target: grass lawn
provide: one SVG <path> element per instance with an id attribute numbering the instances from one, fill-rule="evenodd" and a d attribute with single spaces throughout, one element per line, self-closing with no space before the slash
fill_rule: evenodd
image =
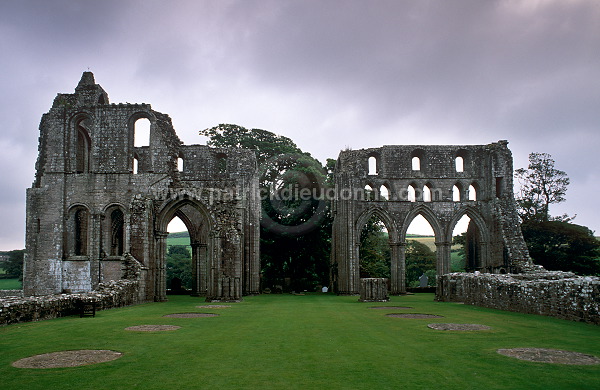
<path id="1" fill-rule="evenodd" d="M 22 289 L 22 283 L 17 279 L 0 279 L 0 290 L 13 290 Z"/>
<path id="2" fill-rule="evenodd" d="M 3 390 L 16 389 L 241 389 L 545 389 L 600 388 L 600 366 L 580 366 L 537 363 L 522 361 L 496 354 L 497 348 L 534 347 L 564 349 L 600 356 L 600 327 L 539 316 L 518 314 L 451 303 L 434 302 L 432 293 L 395 297 L 388 303 L 359 303 L 356 297 L 311 294 L 306 296 L 266 295 L 250 297 L 225 309 L 197 309 L 203 302 L 202 298 L 175 296 L 165 303 L 153 303 L 99 312 L 95 318 L 70 317 L 34 323 L 18 324 L 0 328 L 0 386 Z M 81 367 L 46 369 L 18 369 L 9 365 L 15 360 L 32 355 L 70 349 L 108 349 L 124 352 L 123 357 L 110 362 Z M 476 323 L 491 326 L 493 330 L 473 332 L 438 331 L 426 327 L 430 322 Z M 129 332 L 124 327 L 144 324 L 168 324 L 182 326 L 180 330 L 165 332 Z M 384 315 L 391 312 L 407 312 L 437 314 L 445 317 L 431 320 L 391 318 Z M 164 318 L 163 315 L 178 312 L 213 312 L 221 315 L 213 318 Z M 369 307 L 391 305 L 411 306 L 410 310 L 374 310 Z"/>

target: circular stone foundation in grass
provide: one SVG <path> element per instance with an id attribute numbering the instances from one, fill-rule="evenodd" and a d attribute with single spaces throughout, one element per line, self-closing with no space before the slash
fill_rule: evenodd
<path id="1" fill-rule="evenodd" d="M 428 314 L 412 313 L 389 313 L 391 314 L 386 314 L 386 316 L 391 317 L 398 318 L 419 319 L 441 318 L 444 316 Z"/>
<path id="2" fill-rule="evenodd" d="M 513 348 L 511 349 L 498 349 L 497 353 L 507 356 L 516 358 L 521 360 L 525 360 L 535 362 L 575 365 L 591 365 L 600 364 L 600 358 L 590 355 L 570 351 L 539 348 Z"/>
<path id="3" fill-rule="evenodd" d="M 175 313 L 171 314 L 165 315 L 162 317 L 175 318 L 191 318 L 210 317 L 217 317 L 218 315 L 219 314 L 207 313 Z"/>
<path id="4" fill-rule="evenodd" d="M 132 332 L 133 331 L 151 332 L 156 331 L 171 331 L 176 330 L 181 328 L 180 326 L 170 325 L 140 325 L 136 326 L 132 326 L 124 329 Z"/>
<path id="5" fill-rule="evenodd" d="M 372 309 L 378 309 L 389 310 L 406 309 L 412 309 L 412 307 L 394 306 L 376 306 L 374 307 L 369 307 Z"/>
<path id="6" fill-rule="evenodd" d="M 433 323 L 426 325 L 431 329 L 447 331 L 470 331 L 489 330 L 492 328 L 486 325 L 474 324 L 467 324 L 445 323 Z"/>
<path id="7" fill-rule="evenodd" d="M 19 368 L 33 368 L 37 369 L 56 368 L 72 367 L 88 365 L 106 362 L 118 359 L 122 356 L 122 353 L 110 350 L 70 350 L 37 355 L 21 359 L 12 363 L 12 366 Z"/>
<path id="8" fill-rule="evenodd" d="M 229 308 L 232 306 L 230 305 L 203 305 L 199 306 L 196 306 L 196 308 L 207 309 L 215 308 L 218 309 L 225 308 Z"/>

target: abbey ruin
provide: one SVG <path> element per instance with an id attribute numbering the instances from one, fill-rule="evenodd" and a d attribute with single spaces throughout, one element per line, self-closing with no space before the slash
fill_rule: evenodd
<path id="1" fill-rule="evenodd" d="M 26 249 L 24 269 L 24 294 L 28 296 L 90 292 L 112 281 L 135 280 L 138 297 L 127 301 L 166 301 L 165 265 L 167 226 L 174 217 L 180 217 L 191 235 L 193 284 L 192 295 L 205 296 L 207 300 L 239 300 L 244 295 L 260 294 L 259 228 L 261 219 L 261 201 L 259 191 L 259 168 L 252 150 L 181 144 L 167 115 L 154 111 L 149 104 L 110 104 L 108 95 L 89 71 L 84 73 L 73 94 L 58 94 L 49 112 L 43 115 L 40 125 L 39 150 L 34 184 L 27 190 Z M 444 146 L 385 146 L 378 148 L 342 151 L 337 161 L 331 207 L 334 218 L 332 237 L 331 274 L 335 293 L 357 295 L 360 287 L 359 248 L 361 229 L 373 215 L 379 218 L 387 229 L 391 251 L 390 295 L 406 293 L 405 256 L 407 228 L 416 216 L 422 215 L 433 228 L 437 252 L 437 299 L 465 301 L 504 309 L 519 306 L 519 311 L 561 315 L 565 318 L 587 318 L 591 322 L 600 322 L 598 302 L 600 283 L 597 279 L 584 280 L 568 273 L 549 273 L 532 263 L 523 239 L 513 194 L 513 158 L 505 140 L 486 145 Z M 464 214 L 471 220 L 466 235 L 467 273 L 450 274 L 450 251 L 453 229 Z M 145 117 L 150 123 L 150 133 L 141 145 L 135 122 Z M 549 296 L 556 297 L 548 304 L 543 301 Z"/>
<path id="2" fill-rule="evenodd" d="M 140 293 L 141 299 L 161 301 L 166 299 L 165 264 L 167 225 L 176 215 L 184 222 L 190 234 L 192 251 L 194 283 L 193 294 L 204 295 L 211 299 L 236 300 L 244 294 L 259 293 L 259 215 L 257 164 L 253 152 L 239 149 L 217 149 L 199 145 L 183 145 L 177 136 L 167 115 L 154 111 L 149 104 L 110 104 L 107 93 L 96 83 L 91 72 L 84 73 L 73 94 L 58 94 L 49 112 L 43 115 L 40 125 L 39 151 L 35 181 L 27 192 L 26 253 L 24 272 L 24 293 L 29 296 L 94 290 L 100 282 L 125 278 L 126 269 L 139 268 Z M 150 134 L 145 146 L 135 147 L 135 121 L 146 117 L 150 122 Z"/>

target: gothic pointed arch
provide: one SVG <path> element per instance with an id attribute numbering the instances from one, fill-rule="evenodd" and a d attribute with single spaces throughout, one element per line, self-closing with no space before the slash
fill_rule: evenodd
<path id="1" fill-rule="evenodd" d="M 391 241 L 397 237 L 397 229 L 396 225 L 391 217 L 387 211 L 379 207 L 373 207 L 366 210 L 357 218 L 355 228 L 355 233 L 359 238 L 362 229 L 372 216 L 377 216 L 383 223 L 389 234 Z"/>
<path id="2" fill-rule="evenodd" d="M 410 211 L 406 216 L 403 221 L 401 229 L 399 238 L 402 240 L 406 237 L 406 233 L 410 224 L 418 215 L 422 215 L 427 221 L 431 226 L 434 232 L 435 236 L 436 242 L 442 240 L 443 234 L 443 230 L 438 219 L 436 215 L 428 205 L 423 204 L 419 204 Z"/>

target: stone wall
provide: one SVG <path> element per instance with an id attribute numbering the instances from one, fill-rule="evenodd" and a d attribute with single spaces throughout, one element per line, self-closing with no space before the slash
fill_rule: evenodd
<path id="1" fill-rule="evenodd" d="M 437 301 L 458 301 L 473 305 L 509 311 L 550 316 L 569 320 L 586 322 L 600 325 L 600 277 L 580 277 L 571 273 L 542 271 L 533 273 L 515 274 L 454 273 L 444 275 L 438 278 Z"/>
<path id="2" fill-rule="evenodd" d="M 0 290 L 0 298 L 11 297 L 23 297 L 23 290 Z"/>
<path id="3" fill-rule="evenodd" d="M 139 296 L 138 292 L 139 281 L 119 280 L 100 283 L 97 290 L 86 293 L 72 294 L 61 294 L 38 297 L 8 297 L 0 300 L 0 326 L 16 323 L 43 320 L 79 314 L 79 305 L 83 302 L 97 301 L 97 310 L 101 310 L 131 305 L 139 303 Z"/>

